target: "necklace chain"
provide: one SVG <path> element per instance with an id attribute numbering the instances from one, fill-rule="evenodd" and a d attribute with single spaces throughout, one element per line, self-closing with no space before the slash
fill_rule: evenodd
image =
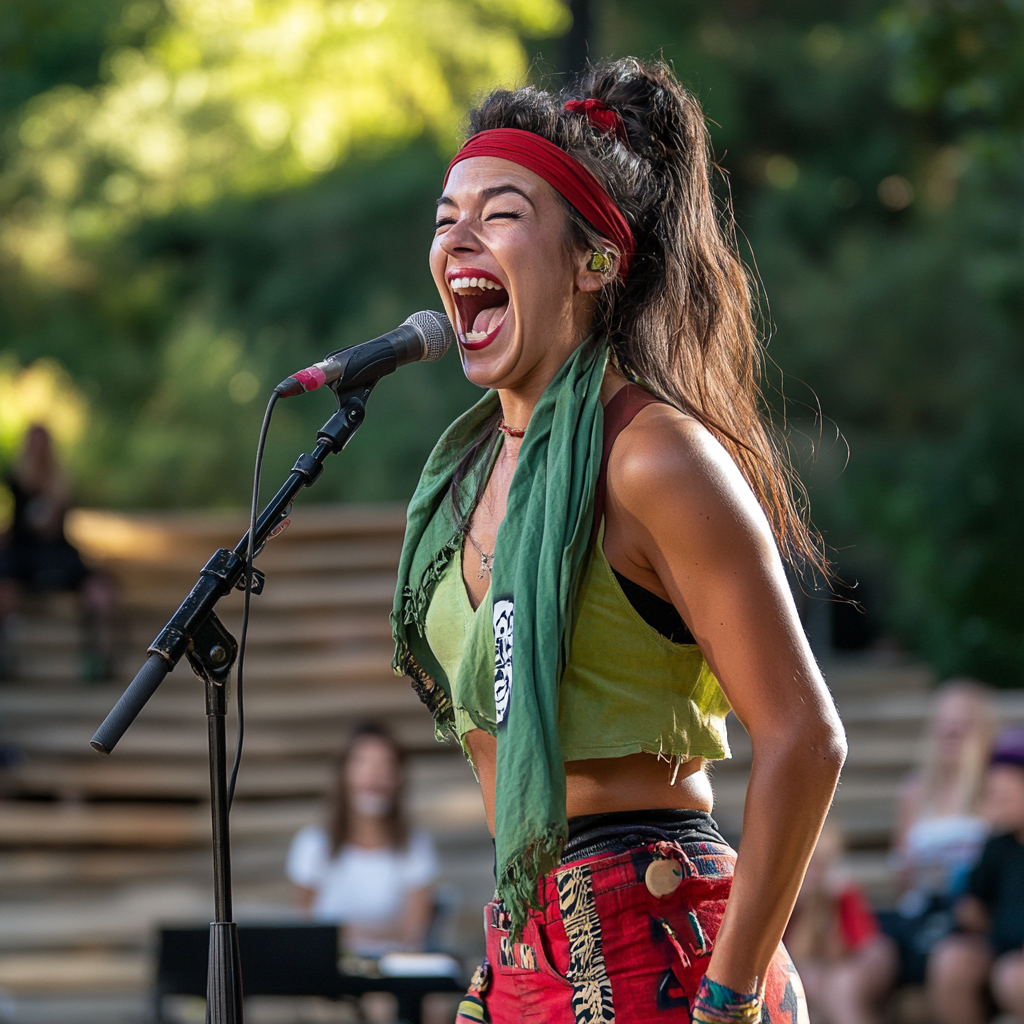
<path id="1" fill-rule="evenodd" d="M 492 575 L 495 553 L 487 553 L 476 541 L 468 529 L 466 535 L 470 543 L 480 557 L 480 567 L 477 579 L 483 579 Z M 519 439 L 525 436 L 526 428 L 516 428 L 508 426 L 503 419 L 499 422 L 499 430 L 509 437 Z"/>
<path id="2" fill-rule="evenodd" d="M 491 576 L 493 568 L 494 558 L 494 553 L 487 554 L 477 543 L 474 539 L 471 533 L 467 532 L 467 537 L 474 548 L 480 556 L 481 564 L 477 579 L 482 579 Z"/>

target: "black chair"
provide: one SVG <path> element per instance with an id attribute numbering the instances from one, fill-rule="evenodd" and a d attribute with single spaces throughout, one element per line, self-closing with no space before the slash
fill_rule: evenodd
<path id="1" fill-rule="evenodd" d="M 242 924 L 238 926 L 241 967 L 244 995 L 307 996 L 339 998 L 383 991 L 392 993 L 397 998 L 399 1019 L 412 1024 L 420 1024 L 422 997 L 429 992 L 458 992 L 462 987 L 451 977 L 420 977 L 374 978 L 339 972 L 339 930 L 335 926 L 300 924 Z M 171 995 L 206 996 L 209 928 L 205 926 L 169 926 L 161 929 L 155 999 L 155 1018 L 162 1023 L 164 997 Z"/>

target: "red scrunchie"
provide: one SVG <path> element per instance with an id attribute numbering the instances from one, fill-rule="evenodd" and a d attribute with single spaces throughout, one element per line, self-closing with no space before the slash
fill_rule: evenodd
<path id="1" fill-rule="evenodd" d="M 571 155 L 541 136 L 523 129 L 486 129 L 471 137 L 451 161 L 445 176 L 446 183 L 453 167 L 462 160 L 480 156 L 491 156 L 511 161 L 537 174 L 557 191 L 604 237 L 610 241 L 619 255 L 618 273 L 625 281 L 631 256 L 635 247 L 633 233 L 623 213 L 595 176 Z"/>
<path id="2" fill-rule="evenodd" d="M 583 115 L 601 134 L 612 134 L 624 144 L 629 144 L 623 120 L 619 114 L 599 99 L 590 98 L 585 100 L 571 100 L 566 102 L 564 109 L 568 112 Z"/>

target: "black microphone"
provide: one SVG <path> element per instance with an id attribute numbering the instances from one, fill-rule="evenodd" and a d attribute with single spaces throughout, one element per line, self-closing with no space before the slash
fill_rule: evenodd
<path id="1" fill-rule="evenodd" d="M 422 311 L 413 314 L 400 326 L 380 337 L 330 354 L 321 361 L 288 377 L 273 389 L 283 398 L 318 389 L 325 384 L 340 380 L 343 386 L 354 387 L 372 382 L 395 371 L 400 366 L 417 361 L 435 361 L 444 355 L 454 338 L 454 332 L 447 315 L 433 311 Z"/>

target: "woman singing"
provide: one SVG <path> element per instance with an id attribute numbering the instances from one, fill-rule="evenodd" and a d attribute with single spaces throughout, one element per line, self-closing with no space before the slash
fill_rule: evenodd
<path id="1" fill-rule="evenodd" d="M 497 893 L 486 911 L 487 955 L 459 1009 L 459 1021 L 520 1022 L 807 1022 L 801 986 L 780 941 L 846 754 L 843 731 L 798 621 L 782 562 L 819 558 L 789 491 L 790 472 L 759 412 L 758 348 L 747 278 L 711 193 L 708 139 L 701 109 L 665 67 L 627 59 L 595 70 L 569 101 L 531 88 L 495 92 L 471 115 L 469 139 L 451 163 L 438 206 L 431 270 L 457 334 L 465 374 L 488 394 L 449 428 L 431 455 L 410 506 L 393 621 L 399 667 L 410 675 L 442 732 L 457 735 L 480 780 L 496 849 Z M 753 739 L 753 757 L 739 857 L 716 832 L 706 761 L 729 756 L 724 718 L 731 707 Z"/>

